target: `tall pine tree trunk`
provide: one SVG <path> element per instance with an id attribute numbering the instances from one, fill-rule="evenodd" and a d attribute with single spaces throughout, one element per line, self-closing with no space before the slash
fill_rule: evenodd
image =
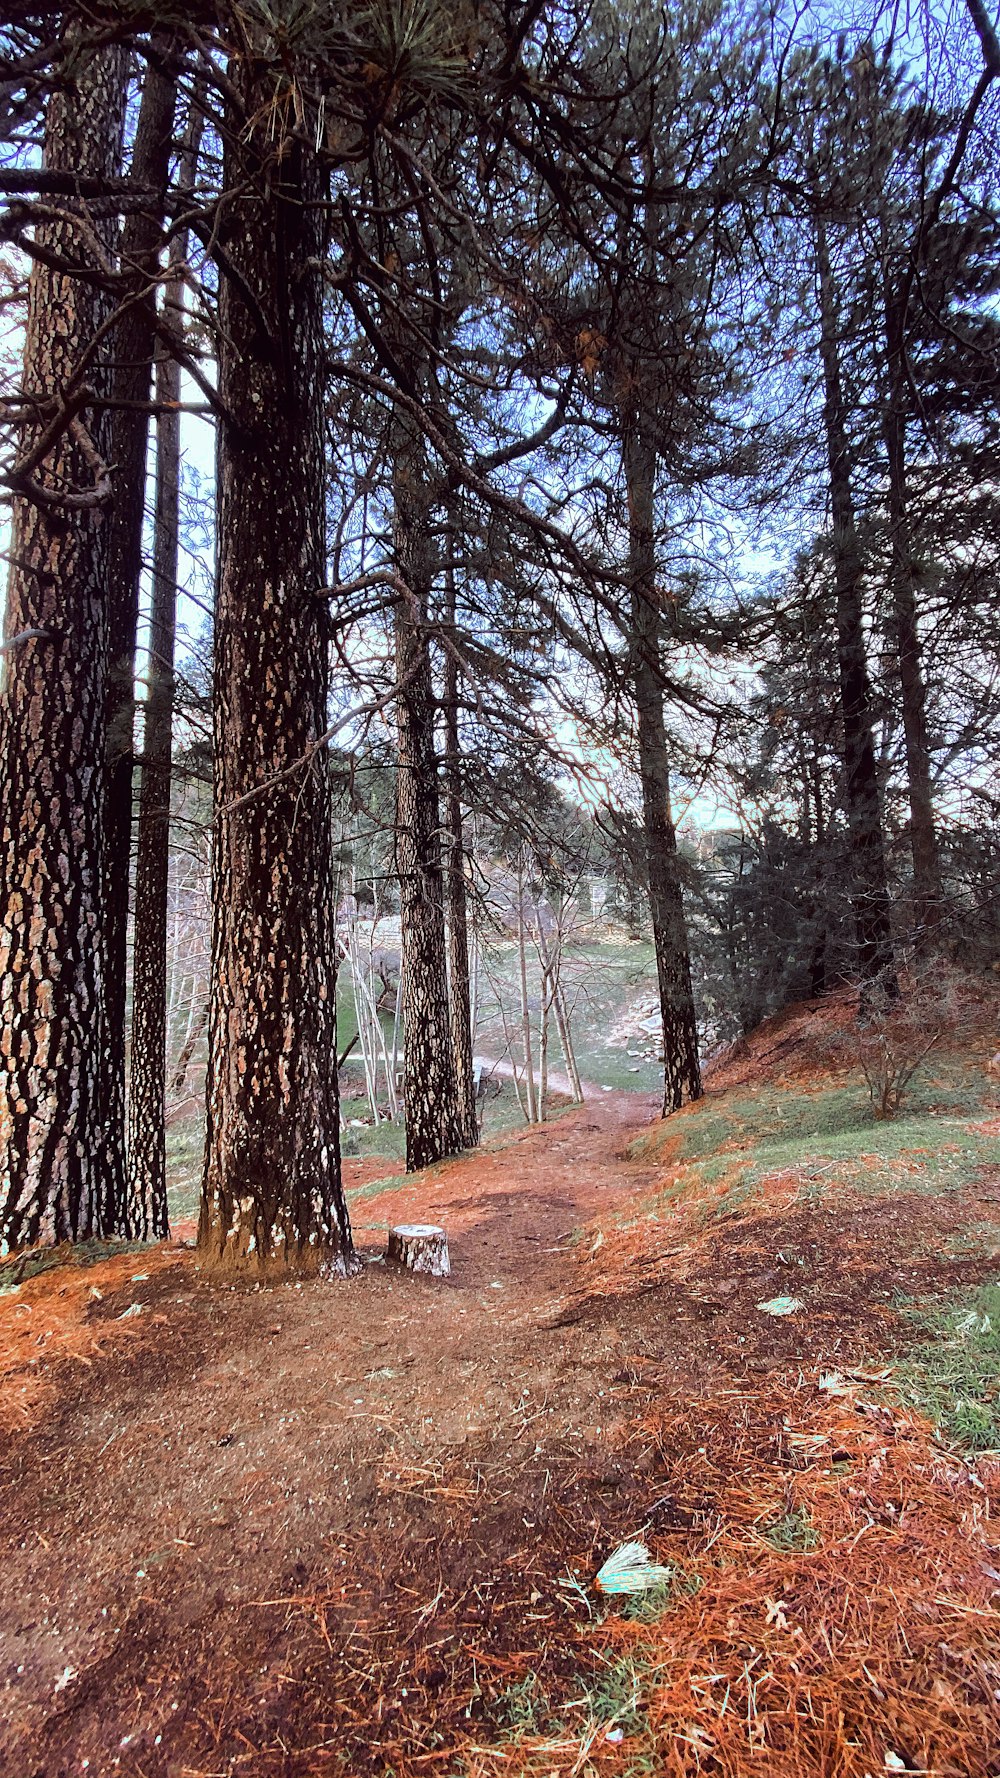
<path id="1" fill-rule="evenodd" d="M 0 659 L 0 1222 L 0 1253 L 25 1244 L 112 1234 L 120 1195 L 109 1128 L 106 952 L 102 882 L 107 654 L 107 504 L 110 451 L 108 417 L 92 407 L 93 395 L 109 392 L 101 365 L 83 360 L 110 308 L 97 284 L 37 259 L 32 267 L 24 364 L 25 391 L 40 403 L 40 422 L 21 439 L 22 489 L 14 501 L 4 651 Z M 124 102 L 124 55 L 117 47 L 83 53 L 70 43 L 71 82 L 54 90 L 47 112 L 43 165 L 93 178 L 113 177 L 119 170 Z M 50 259 L 93 271 L 112 250 L 111 230 L 85 219 L 85 204 L 61 198 L 60 216 L 38 224 L 36 246 Z"/>
<path id="2" fill-rule="evenodd" d="M 252 43 L 228 67 L 239 101 L 226 123 L 222 187 L 235 194 L 226 210 L 226 247 L 234 276 L 220 275 L 219 387 L 227 418 L 220 425 L 218 459 L 219 521 L 214 670 L 215 813 L 213 871 L 213 934 L 206 1152 L 199 1240 L 202 1263 L 225 1273 L 261 1276 L 350 1267 L 353 1248 L 340 1168 L 335 998 L 334 830 L 326 732 L 329 667 L 328 623 L 320 589 L 325 585 L 323 260 L 326 183 L 305 140 L 274 130 L 273 92 L 255 74 Z"/>
<path id="3" fill-rule="evenodd" d="M 130 1212 L 142 1236 L 163 1239 L 169 1234 L 165 1164 L 167 1004 L 167 942 L 174 671 L 178 564 L 181 433 L 179 360 L 161 344 L 156 361 L 157 438 L 148 680 L 144 705 L 139 788 L 134 933 L 132 1014 L 128 1112 L 128 1171 Z M 172 237 L 163 308 L 165 329 L 180 340 L 184 323 L 182 274 L 187 254 L 187 231 Z M 201 126 L 201 110 L 192 106 L 179 181 L 181 190 L 193 189 Z"/>
<path id="4" fill-rule="evenodd" d="M 656 461 L 655 448 L 638 421 L 626 420 L 623 455 L 629 511 L 629 560 L 632 681 L 637 714 L 639 768 L 643 798 L 644 838 L 664 1046 L 664 1076 L 663 1117 L 702 1095 L 697 1032 L 687 932 L 671 807 L 669 757 L 664 719 L 660 637 L 660 614 L 655 581 L 654 497 Z"/>
<path id="5" fill-rule="evenodd" d="M 904 321 L 887 266 L 885 270 L 885 321 L 887 382 L 884 427 L 888 472 L 888 502 L 890 527 L 892 624 L 900 683 L 910 821 L 910 841 L 913 875 L 913 933 L 918 947 L 926 946 L 942 916 L 942 883 L 931 779 L 931 759 L 926 714 L 926 693 L 918 619 L 906 476 L 906 425 L 907 393 Z"/>
<path id="6" fill-rule="evenodd" d="M 132 832 L 135 704 L 134 682 L 144 522 L 149 414 L 144 409 L 150 398 L 157 317 L 157 293 L 164 203 L 172 141 L 176 85 L 169 38 L 154 38 L 146 71 L 131 161 L 131 177 L 142 187 L 158 193 L 158 202 L 127 217 L 121 235 L 121 313 L 113 333 L 115 399 L 124 404 L 111 417 L 112 450 L 116 467 L 114 504 L 109 516 L 109 669 L 107 695 L 107 772 L 104 841 L 104 892 L 107 945 L 107 1007 L 110 1059 L 108 1088 L 113 1102 L 108 1141 L 115 1143 L 114 1170 L 122 1180 L 120 1229 L 131 1238 L 147 1233 L 144 1204 L 134 1198 L 125 1165 L 125 1107 L 127 948 Z"/>
<path id="7" fill-rule="evenodd" d="M 522 1039 L 524 1054 L 526 1101 L 528 1122 L 533 1124 L 540 1121 L 534 1069 L 527 960 L 527 926 L 525 904 L 526 891 L 523 854 L 519 854 L 517 872 L 517 928 Z"/>
<path id="8" fill-rule="evenodd" d="M 838 660 L 844 745 L 845 792 L 853 878 L 852 895 L 863 1005 L 869 1003 L 876 984 L 888 994 L 895 990 L 894 961 L 878 775 L 872 727 L 871 694 L 865 651 L 862 588 L 863 565 L 855 521 L 845 406 L 841 376 L 836 296 L 824 222 L 815 223 L 821 330 L 820 346 L 824 381 L 824 418 L 827 438 L 837 611 Z"/>
<path id="9" fill-rule="evenodd" d="M 398 597 L 395 610 L 397 745 L 396 864 L 400 888 L 402 997 L 404 1029 L 404 1097 L 407 1167 L 412 1171 L 461 1150 L 467 1137 L 458 1101 L 449 1006 L 438 768 L 435 746 L 435 703 L 427 619 L 433 572 L 430 509 L 423 440 L 410 416 L 398 410 L 393 421 L 394 544 L 397 570 L 408 591 Z"/>
<path id="10" fill-rule="evenodd" d="M 442 693 L 445 740 L 445 793 L 447 864 L 447 926 L 450 1023 L 457 1105 L 462 1126 L 463 1147 L 478 1146 L 479 1133 L 474 1072 L 470 982 L 466 861 L 462 814 L 460 733 L 458 715 L 459 677 L 458 662 L 454 647 L 455 615 L 455 575 L 450 563 L 446 574 L 447 602 L 445 617 L 448 630 Z"/>

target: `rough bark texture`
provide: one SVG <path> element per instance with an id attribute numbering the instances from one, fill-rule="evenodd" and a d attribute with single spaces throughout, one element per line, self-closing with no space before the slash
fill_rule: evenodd
<path id="1" fill-rule="evenodd" d="M 432 575 L 430 519 L 422 440 L 409 416 L 397 413 L 393 426 L 394 539 L 397 569 L 408 590 L 397 601 L 395 616 L 396 670 L 400 688 L 396 699 L 397 727 L 396 865 L 400 888 L 402 995 L 404 1030 L 404 1097 L 407 1169 L 415 1170 L 461 1150 L 466 1139 L 457 1094 L 449 1007 L 438 771 L 435 743 L 435 704 L 427 623 L 427 605 Z"/>
<path id="2" fill-rule="evenodd" d="M 143 1237 L 165 1238 L 169 1231 L 166 1191 L 165 1144 L 167 1008 L 167 944 L 172 731 L 178 559 L 180 455 L 180 366 L 161 344 L 156 363 L 157 437 L 152 584 L 148 678 L 144 705 L 139 793 L 133 960 L 132 1018 L 128 1112 L 128 1199 L 131 1217 Z M 167 329 L 180 335 L 184 323 L 180 273 L 187 254 L 187 234 L 183 230 L 172 241 L 162 316 Z M 201 113 L 193 111 L 179 182 L 183 190 L 193 186 Z"/>
<path id="3" fill-rule="evenodd" d="M 142 748 L 139 775 L 139 828 L 135 861 L 135 934 L 132 952 L 132 1048 L 128 1070 L 128 1201 L 141 1221 L 141 1235 L 163 1240 L 169 1233 L 165 1155 L 165 1073 L 167 1069 L 167 892 L 171 854 L 171 748 L 173 744 L 174 662 L 180 521 L 180 362 L 161 344 L 157 356 L 157 484 L 153 506 L 153 594 L 149 611 L 149 666 L 142 720 Z M 172 239 L 164 298 L 164 328 L 180 338 L 183 327 L 183 288 L 179 280 L 187 255 L 187 228 Z M 194 187 L 201 123 L 199 108 L 192 106 L 178 182 L 182 191 Z"/>
<path id="4" fill-rule="evenodd" d="M 227 208 L 226 248 L 235 272 L 256 301 L 249 302 L 233 278 L 221 278 L 219 387 L 229 418 L 219 431 L 219 546 L 214 674 L 216 795 L 207 1139 L 199 1240 L 203 1264 L 228 1272 L 261 1275 L 350 1265 L 352 1236 L 341 1182 L 335 1017 L 334 844 L 328 759 L 321 737 L 326 729 L 329 650 L 324 602 L 316 595 L 325 582 L 322 275 L 324 186 L 307 146 L 269 131 L 269 92 L 255 85 L 249 59 L 231 62 L 229 72 L 253 125 L 233 116 L 226 134 L 224 188 L 241 193 Z"/>
<path id="5" fill-rule="evenodd" d="M 108 461 L 107 421 L 82 396 L 81 384 L 102 392 L 101 364 L 86 362 L 86 352 L 108 312 L 108 299 L 93 283 L 37 261 L 32 268 L 24 365 L 25 386 L 53 420 L 64 399 L 80 391 L 78 415 L 33 469 L 34 493 L 15 498 L 5 628 L 9 640 L 33 629 L 44 634 L 16 643 L 0 657 L 0 1138 L 0 1248 L 113 1233 L 118 1183 L 109 1171 L 105 946 L 101 886 L 107 635 L 107 531 L 98 458 Z M 44 165 L 99 178 L 118 172 L 124 100 L 124 60 L 116 49 L 100 51 L 76 66 L 74 85 L 51 98 L 46 123 Z M 36 244 L 47 256 L 85 269 L 95 265 L 94 235 L 73 221 L 74 201 L 60 200 L 65 219 L 40 224 Z M 40 441 L 31 430 L 22 437 L 22 460 Z"/>
<path id="6" fill-rule="evenodd" d="M 859 967 L 865 1000 L 876 983 L 890 994 L 896 985 L 878 775 L 872 728 L 871 693 L 865 650 L 862 589 L 863 566 L 854 513 L 844 397 L 841 378 L 836 300 L 824 226 L 821 221 L 816 228 L 817 265 L 820 297 L 821 351 L 825 393 L 824 418 L 827 437 L 837 608 L 838 659 L 844 747 L 845 793 L 853 875 L 852 893 Z"/>
<path id="7" fill-rule="evenodd" d="M 926 946 L 942 917 L 942 883 L 931 779 L 931 760 L 926 715 L 926 696 L 915 587 L 915 571 L 910 534 L 906 472 L 906 414 L 908 402 L 903 316 L 887 270 L 885 296 L 887 387 L 884 430 L 887 457 L 893 627 L 900 684 L 910 818 L 910 840 L 913 876 L 913 934 L 918 947 Z"/>
<path id="8" fill-rule="evenodd" d="M 435 1225 L 399 1225 L 390 1231 L 387 1244 L 386 1261 L 416 1273 L 422 1273 L 434 1276 L 449 1276 L 451 1271 L 447 1239 L 444 1229 Z"/>
<path id="9" fill-rule="evenodd" d="M 141 186 L 160 193 L 159 204 L 126 217 L 121 236 L 121 313 L 113 333 L 114 368 L 112 387 L 115 400 L 131 404 L 111 413 L 111 446 L 115 468 L 114 500 L 109 512 L 108 569 L 109 669 L 107 691 L 107 751 L 104 842 L 104 881 L 109 1049 L 108 1093 L 112 1107 L 109 1134 L 115 1175 L 122 1181 L 120 1227 L 131 1238 L 148 1233 L 143 1203 L 134 1199 L 124 1153 L 128 920 L 132 834 L 135 708 L 134 683 L 143 536 L 149 414 L 141 409 L 150 396 L 157 316 L 156 305 L 163 213 L 173 129 L 176 87 L 174 73 L 158 66 L 159 55 L 170 53 L 167 41 L 157 40 L 146 72 L 131 161 L 131 175 Z"/>
<path id="10" fill-rule="evenodd" d="M 462 1128 L 462 1147 L 478 1146 L 479 1132 L 473 1058 L 466 871 L 461 789 L 461 758 L 458 716 L 458 662 L 453 652 L 446 653 L 442 701 L 444 710 L 447 850 L 447 929 L 451 1035 L 457 1106 Z M 449 568 L 447 621 L 453 632 L 455 619 L 454 572 Z"/>
<path id="11" fill-rule="evenodd" d="M 527 1121 L 533 1124 L 540 1121 L 540 1107 L 535 1082 L 527 960 L 527 924 L 525 904 L 526 893 L 523 854 L 519 854 L 517 874 L 517 895 L 518 919 L 517 923 L 520 1001 Z"/>
<path id="12" fill-rule="evenodd" d="M 637 715 L 639 766 L 643 799 L 644 834 L 664 1045 L 664 1116 L 702 1095 L 697 1030 L 685 914 L 677 863 L 676 837 L 671 808 L 669 757 L 663 711 L 663 690 L 660 651 L 660 617 L 655 580 L 655 536 L 654 525 L 655 449 L 638 423 L 625 425 L 624 462 L 629 511 L 629 556 L 632 675 Z"/>
<path id="13" fill-rule="evenodd" d="M 193 1004 L 187 1032 L 177 1059 L 170 1085 L 174 1095 L 184 1092 L 187 1082 L 187 1076 L 198 1044 L 208 1027 L 210 1010 L 210 1001 L 205 1001 L 196 1019 Z"/>
<path id="14" fill-rule="evenodd" d="M 148 683 L 143 718 L 136 871 L 133 961 L 133 997 L 128 1110 L 128 1208 L 133 1232 L 143 1237 L 166 1238 L 168 1231 L 165 1174 L 165 1096 L 169 845 L 180 446 L 180 413 L 163 409 L 157 419 L 157 455 Z M 179 400 L 179 365 L 164 357 L 157 366 L 156 399 L 168 403 Z"/>

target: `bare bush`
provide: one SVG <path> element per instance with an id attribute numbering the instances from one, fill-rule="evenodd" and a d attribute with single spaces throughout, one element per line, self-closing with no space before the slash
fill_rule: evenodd
<path id="1" fill-rule="evenodd" d="M 873 1113 L 879 1120 L 891 1120 L 899 1114 L 907 1091 L 932 1050 L 943 1040 L 966 1048 L 982 1028 L 986 1011 L 980 985 L 971 981 L 959 968 L 938 960 L 917 973 L 901 972 L 899 993 L 896 997 L 881 996 L 870 1002 L 843 1046 L 844 1059 L 859 1067 L 867 1085 Z"/>
<path id="2" fill-rule="evenodd" d="M 923 1043 L 905 1018 L 894 1019 L 890 1016 L 867 1025 L 858 1035 L 858 1059 L 867 1084 L 874 1114 L 878 1119 L 890 1120 L 898 1116 L 906 1089 L 941 1035 L 937 1031 Z"/>

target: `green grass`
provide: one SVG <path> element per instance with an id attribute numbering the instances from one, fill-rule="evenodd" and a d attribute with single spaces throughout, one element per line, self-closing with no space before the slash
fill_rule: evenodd
<path id="1" fill-rule="evenodd" d="M 641 1661 L 630 1655 L 602 1661 L 584 1685 L 582 1703 L 591 1718 L 601 1724 L 615 1725 L 631 1736 L 647 1727 L 642 1704 L 643 1691 L 651 1670 Z"/>
<path id="2" fill-rule="evenodd" d="M 537 1675 L 530 1671 L 524 1678 L 506 1687 L 493 1704 L 490 1713 L 496 1725 L 506 1737 L 518 1740 L 528 1735 L 537 1736 L 551 1733 L 558 1724 L 553 1712 L 553 1707 Z"/>
<path id="3" fill-rule="evenodd" d="M 801 1507 L 790 1509 L 761 1527 L 762 1535 L 779 1552 L 809 1551 L 817 1547 L 819 1539 L 807 1510 Z"/>
<path id="4" fill-rule="evenodd" d="M 707 1100 L 672 1124 L 669 1120 L 635 1138 L 628 1151 L 633 1158 L 655 1160 L 664 1146 L 678 1144 L 676 1172 L 660 1189 L 655 1202 L 664 1211 L 670 1203 L 702 1204 L 705 1217 L 724 1217 L 751 1208 L 759 1184 L 773 1174 L 797 1176 L 797 1201 L 807 1204 L 845 1186 L 876 1197 L 898 1189 L 938 1192 L 960 1189 L 971 1183 L 984 1165 L 997 1160 L 997 1140 L 969 1128 L 969 1120 L 995 1109 L 995 1091 L 977 1069 L 953 1059 L 915 1085 L 898 1119 L 888 1121 L 875 1118 L 862 1083 L 837 1081 L 816 1091 L 795 1084 L 762 1086 L 757 1093 Z M 705 1191 L 723 1181 L 727 1184 L 721 1198 Z"/>
<path id="5" fill-rule="evenodd" d="M 677 1588 L 673 1581 L 668 1581 L 627 1598 L 622 1605 L 620 1615 L 630 1621 L 641 1623 L 652 1623 L 658 1621 L 670 1607 L 676 1598 Z"/>
<path id="6" fill-rule="evenodd" d="M 505 1737 L 516 1741 L 529 1737 L 564 1736 L 574 1725 L 588 1723 L 619 1727 L 628 1735 L 640 1733 L 647 1727 L 641 1700 L 651 1669 L 631 1655 L 613 1658 L 596 1655 L 594 1666 L 588 1674 L 579 1674 L 571 1684 L 571 1696 L 564 1702 L 556 1704 L 533 1672 L 505 1688 L 491 1707 L 490 1715 Z"/>
<path id="7" fill-rule="evenodd" d="M 873 1140 L 903 1147 L 916 1126 L 926 1133 L 952 1118 L 961 1123 L 994 1109 L 996 1095 L 990 1084 L 966 1061 L 938 1068 L 913 1084 L 907 1095 L 901 1116 L 888 1122 L 874 1117 L 863 1081 L 847 1081 L 810 1091 L 799 1085 L 761 1087 L 756 1094 L 727 1097 L 720 1106 L 710 1099 L 676 1126 L 681 1138 L 683 1159 L 696 1159 L 716 1153 L 722 1145 L 739 1140 L 747 1147 L 770 1146 L 776 1154 L 804 1146 L 824 1154 L 844 1146 L 846 1152 L 857 1152 Z"/>
<path id="8" fill-rule="evenodd" d="M 944 1305 L 912 1307 L 909 1312 L 925 1336 L 898 1366 L 893 1380 L 896 1391 L 936 1423 L 944 1437 L 973 1451 L 1000 1449 L 1000 1280 L 957 1295 Z"/>
<path id="9" fill-rule="evenodd" d="M 369 1102 L 366 1096 L 342 1097 L 340 1106 L 341 1124 L 341 1150 L 344 1158 L 385 1156 L 402 1159 L 405 1154 L 405 1134 L 401 1123 L 381 1121 L 377 1126 L 367 1122 L 371 1115 Z M 358 1120 L 359 1127 L 354 1127 L 354 1120 Z"/>
<path id="10" fill-rule="evenodd" d="M 205 1121 L 204 1107 L 199 1098 L 184 1115 L 171 1121 L 166 1130 L 166 1168 L 170 1221 L 197 1214 L 200 1197 Z"/>
<path id="11" fill-rule="evenodd" d="M 30 1249 L 0 1262 L 0 1296 L 16 1290 L 22 1283 L 56 1267 L 74 1266 L 87 1267 L 124 1254 L 140 1254 L 146 1244 L 137 1240 L 110 1239 L 106 1240 L 90 1239 L 75 1243 L 63 1242 L 53 1247 Z"/>
<path id="12" fill-rule="evenodd" d="M 581 1078 L 619 1090 L 646 1092 L 662 1086 L 662 1064 L 646 1058 L 629 1056 L 624 1045 L 609 1046 L 606 1036 L 631 1003 L 658 997 L 653 945 L 646 941 L 626 942 L 617 937 L 611 942 L 569 943 L 564 953 L 563 983 L 570 1011 L 574 1047 Z M 484 975 L 475 1045 L 478 1054 L 502 1055 L 506 1043 L 495 995 Z M 508 1012 L 517 1005 L 519 992 L 517 946 L 508 942 L 490 949 L 489 971 L 501 989 Z M 537 1027 L 539 975 L 536 958 L 529 956 L 529 991 Z M 562 1073 L 564 1066 L 554 1028 L 550 1035 L 550 1067 Z M 652 1038 L 628 1043 L 634 1051 L 653 1044 Z"/>

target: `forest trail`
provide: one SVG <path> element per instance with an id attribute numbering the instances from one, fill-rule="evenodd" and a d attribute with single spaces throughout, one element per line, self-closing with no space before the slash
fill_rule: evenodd
<path id="1" fill-rule="evenodd" d="M 0 1609 L 0 1766 L 13 1777 L 308 1778 L 312 1775 L 694 1772 L 698 1741 L 669 1764 L 641 1749 L 666 1731 L 636 1709 L 639 1624 L 603 1616 L 588 1582 L 617 1541 L 640 1531 L 691 1580 L 685 1610 L 710 1612 L 714 1564 L 754 1584 L 722 1607 L 721 1627 L 681 1625 L 669 1648 L 725 1670 L 728 1623 L 737 1679 L 753 1637 L 783 1638 L 801 1667 L 806 1600 L 795 1565 L 829 1562 L 829 1587 L 858 1566 L 857 1603 L 869 1616 L 853 1668 L 838 1680 L 838 1633 L 856 1635 L 845 1605 L 824 1682 L 849 1695 L 866 1658 L 901 1743 L 916 1692 L 930 1687 L 922 1653 L 946 1637 L 958 1663 L 983 1662 L 982 1637 L 1000 1627 L 975 1530 L 984 1510 L 983 1480 L 933 1454 L 884 1408 L 873 1418 L 816 1389 L 824 1364 L 844 1368 L 892 1341 L 889 1285 L 904 1275 L 960 1281 L 986 1275 L 981 1260 L 946 1248 L 977 1204 L 998 1199 L 996 1169 L 964 1196 L 791 1206 L 710 1224 L 668 1210 L 652 1244 L 633 1216 L 649 1191 L 667 1187 L 684 1129 L 718 1113 L 712 1100 L 673 1119 L 656 1152 L 623 1153 L 656 1111 L 655 1101 L 616 1091 L 474 1154 L 381 1189 L 376 1161 L 347 1163 L 359 1249 L 378 1255 L 389 1223 L 434 1219 L 448 1230 L 454 1276 L 446 1281 L 399 1276 L 374 1263 L 354 1282 L 224 1291 L 200 1281 L 191 1251 L 174 1246 L 106 1261 L 85 1312 L 93 1347 L 55 1369 L 26 1429 L 9 1439 L 0 1493 L 3 1593 Z M 930 1585 L 959 1604 L 944 1626 L 918 1621 L 899 1686 L 875 1621 L 883 1535 L 898 1542 L 891 1500 L 906 1496 L 942 1528 L 940 1551 L 894 1550 L 891 1620 Z M 772 1549 L 756 1528 L 769 1512 L 830 1512 L 830 1451 L 858 1476 L 868 1540 L 851 1551 Z M 938 1653 L 934 1676 L 953 1691 L 933 1704 L 970 1778 L 996 1770 L 997 1705 L 987 1694 L 970 1702 Z M 50 1272 L 0 1304 L 0 1317 L 37 1328 L 79 1281 Z M 816 1312 L 788 1321 L 755 1314 L 755 1302 L 786 1287 L 792 1254 Z M 825 1772 L 798 1746 L 792 1764 L 755 1758 L 755 1773 Z M 787 1718 L 790 1676 L 772 1649 L 767 1673 Z M 869 1748 L 837 1769 L 862 1775 Z M 783 1602 L 764 1628 L 760 1600 Z"/>
<path id="2" fill-rule="evenodd" d="M 599 1101 L 415 1178 L 413 1184 L 355 1203 L 357 1247 L 370 1258 L 384 1250 L 386 1223 L 432 1217 L 448 1228 L 454 1277 L 448 1282 L 390 1275 L 378 1264 L 347 1285 L 311 1284 L 262 1292 L 222 1291 L 199 1282 L 191 1253 L 170 1247 L 105 1263 L 88 1322 L 113 1323 L 132 1310 L 114 1345 L 65 1378 L 36 1429 L 15 1437 L 4 1466 L 0 1510 L 2 1562 L 0 1740 L 11 1773 L 56 1773 L 70 1757 L 73 1770 L 165 1771 L 158 1748 L 172 1740 L 194 1684 L 200 1708 L 214 1686 L 211 1668 L 168 1676 L 170 1656 L 187 1667 L 186 1649 L 228 1643 L 233 1621 L 255 1600 L 304 1590 L 320 1571 L 353 1566 L 358 1540 L 375 1537 L 367 1561 L 380 1565 L 377 1537 L 393 1530 L 392 1498 L 434 1487 L 443 1465 L 479 1441 L 527 1452 L 540 1416 L 548 1440 L 593 1423 L 599 1381 L 608 1381 L 621 1355 L 618 1335 L 597 1342 L 582 1365 L 567 1361 L 563 1334 L 541 1327 L 572 1283 L 575 1256 L 567 1238 L 633 1184 L 619 1159 L 624 1143 L 656 1110 L 653 1100 L 602 1092 Z M 30 1286 L 2 1312 L 41 1322 L 47 1295 L 32 1310 Z M 393 1162 L 346 1162 L 348 1181 L 370 1180 Z"/>

